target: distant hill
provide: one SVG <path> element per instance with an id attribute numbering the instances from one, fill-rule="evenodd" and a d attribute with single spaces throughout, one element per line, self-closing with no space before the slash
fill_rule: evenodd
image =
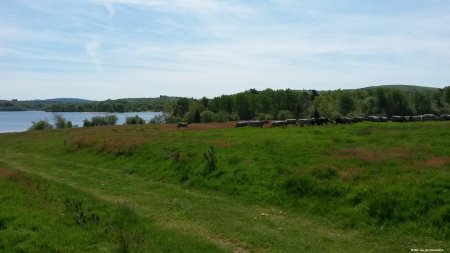
<path id="1" fill-rule="evenodd" d="M 60 103 L 84 103 L 95 102 L 94 100 L 90 100 L 75 98 L 56 98 L 52 99 L 48 99 L 44 100 L 44 101 Z"/>
<path id="2" fill-rule="evenodd" d="M 93 103 L 97 101 L 75 98 L 53 98 L 55 99 L 35 100 L 0 100 L 0 111 L 16 111 L 39 110 L 45 110 L 50 107 L 57 105 L 76 104 L 80 104 Z"/>
<path id="3" fill-rule="evenodd" d="M 391 85 L 387 85 L 371 86 L 363 88 L 360 89 L 372 89 L 381 88 L 396 89 L 404 91 L 413 91 L 411 90 L 420 91 L 435 91 L 439 89 L 440 88 L 422 86 L 410 85 L 397 84 L 393 84 Z"/>
<path id="4" fill-rule="evenodd" d="M 75 98 L 59 98 L 40 100 L 0 100 L 0 111 L 22 111 L 33 110 L 57 112 L 78 112 L 91 111 L 114 112 L 145 111 L 159 111 L 163 110 L 164 104 L 169 103 L 173 104 L 177 101 L 177 97 L 162 96 L 154 98 L 127 98 L 111 100 L 110 99 L 103 101 L 97 101 Z"/>

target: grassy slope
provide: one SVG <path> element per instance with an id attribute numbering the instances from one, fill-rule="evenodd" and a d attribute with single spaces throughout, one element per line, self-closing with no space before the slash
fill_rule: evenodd
<path id="1" fill-rule="evenodd" d="M 185 250 L 193 252 L 220 252 L 224 250 L 196 237 L 155 227 L 152 221 L 137 215 L 132 205 L 126 202 L 115 204 L 103 201 L 67 186 L 45 180 L 39 177 L 27 175 L 17 171 L 0 169 L 0 197 L 2 205 L 0 207 L 0 252 L 140 252 L 144 250 L 151 252 L 173 251 L 178 252 Z"/>
<path id="2" fill-rule="evenodd" d="M 113 208 L 120 202 L 131 203 L 140 219 L 152 229 L 170 234 L 183 246 L 186 237 L 193 236 L 198 241 L 193 247 L 205 247 L 211 250 L 210 242 L 220 248 L 240 251 L 301 252 L 365 252 L 404 251 L 413 248 L 448 248 L 450 207 L 449 191 L 450 187 L 450 125 L 445 122 L 428 123 L 401 124 L 389 123 L 382 124 L 366 123 L 349 126 L 331 126 L 319 128 L 254 129 L 230 129 L 195 131 L 171 131 L 153 126 L 142 126 L 64 130 L 0 135 L 0 167 L 19 170 L 38 175 L 62 188 L 78 191 L 90 198 Z M 214 145 L 218 165 L 216 170 L 206 173 L 204 154 Z M 161 240 L 159 249 L 170 247 Z M 7 229 L 0 231 L 14 237 Z M 188 251 L 190 247 L 180 247 Z"/>

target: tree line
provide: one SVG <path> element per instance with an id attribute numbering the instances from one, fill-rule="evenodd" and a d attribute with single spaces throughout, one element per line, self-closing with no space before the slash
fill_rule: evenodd
<path id="1" fill-rule="evenodd" d="M 317 118 L 322 116 L 334 119 L 341 116 L 366 116 L 373 115 L 390 117 L 394 115 L 406 116 L 431 113 L 437 115 L 450 113 L 450 86 L 442 89 L 411 86 L 381 86 L 361 89 L 349 90 L 320 91 L 312 90 L 293 90 L 289 89 L 279 90 L 267 89 L 259 91 L 254 89 L 231 95 L 224 95 L 210 99 L 205 97 L 200 99 L 188 98 L 180 98 L 170 104 L 165 106 L 167 114 L 166 121 L 171 122 L 185 121 L 190 122 L 218 122 L 255 119 L 262 120 L 283 120 L 289 118 Z"/>

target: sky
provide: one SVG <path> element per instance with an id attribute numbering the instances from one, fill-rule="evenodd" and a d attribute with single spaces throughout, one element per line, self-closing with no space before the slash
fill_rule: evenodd
<path id="1" fill-rule="evenodd" d="M 197 98 L 231 94 L 250 89 L 312 89 L 323 90 L 348 89 L 387 84 L 404 84 L 442 87 L 450 85 L 450 0 L 176 0 L 0 0 L 0 99 L 39 99 L 71 97 L 99 100 L 136 97 L 180 96 Z"/>

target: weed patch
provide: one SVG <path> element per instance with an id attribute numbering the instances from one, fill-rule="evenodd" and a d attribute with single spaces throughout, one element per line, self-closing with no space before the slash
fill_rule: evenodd
<path id="1" fill-rule="evenodd" d="M 71 212 L 74 217 L 75 222 L 79 225 L 92 224 L 98 224 L 98 223 L 100 219 L 98 215 L 92 210 L 89 208 L 84 207 L 84 203 L 81 199 L 68 198 L 63 202 L 65 207 L 66 211 Z"/>
<path id="2" fill-rule="evenodd" d="M 203 173 L 204 176 L 206 176 L 210 175 L 217 170 L 217 159 L 215 151 L 213 146 L 210 146 L 210 147 L 207 153 L 204 153 L 203 156 L 207 163 L 206 164 Z"/>

